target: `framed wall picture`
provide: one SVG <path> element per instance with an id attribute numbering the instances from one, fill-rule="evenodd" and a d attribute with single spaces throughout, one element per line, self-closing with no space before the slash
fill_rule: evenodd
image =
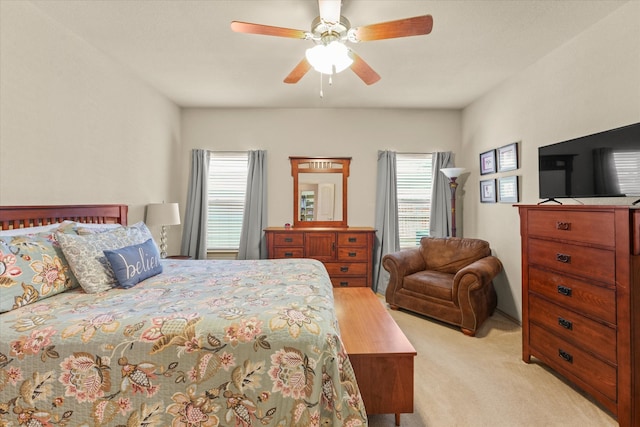
<path id="1" fill-rule="evenodd" d="M 510 171 L 518 169 L 518 142 L 506 145 L 497 149 L 497 172 L 503 172 Z"/>
<path id="2" fill-rule="evenodd" d="M 502 203 L 515 203 L 519 202 L 518 181 L 518 176 L 510 176 L 506 177 L 502 177 L 498 179 L 498 191 L 499 201 Z"/>
<path id="3" fill-rule="evenodd" d="M 490 150 L 480 154 L 480 174 L 483 175 L 497 172 L 496 171 L 496 154 L 495 150 Z"/>
<path id="4" fill-rule="evenodd" d="M 483 203 L 496 203 L 496 179 L 491 179 L 489 180 L 484 180 L 480 181 L 480 201 Z"/>

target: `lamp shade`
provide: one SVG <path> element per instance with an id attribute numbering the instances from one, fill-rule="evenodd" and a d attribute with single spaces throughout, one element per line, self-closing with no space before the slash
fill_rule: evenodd
<path id="1" fill-rule="evenodd" d="M 464 168 L 442 168 L 444 169 L 440 169 L 440 170 L 446 177 L 450 179 L 454 178 L 458 178 L 461 174 L 465 172 L 467 170 Z"/>
<path id="2" fill-rule="evenodd" d="M 159 203 L 155 204 L 148 204 L 146 214 L 146 224 L 151 226 L 160 225 L 164 226 L 167 225 L 179 225 L 180 223 L 179 207 L 178 203 Z"/>

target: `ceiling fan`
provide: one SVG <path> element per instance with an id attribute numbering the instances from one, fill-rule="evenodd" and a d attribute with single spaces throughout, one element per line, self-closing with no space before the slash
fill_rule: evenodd
<path id="1" fill-rule="evenodd" d="M 310 31 L 301 30 L 236 21 L 232 21 L 231 28 L 235 32 L 311 40 L 315 43 L 314 47 L 307 50 L 306 55 L 286 77 L 283 82 L 292 84 L 297 83 L 312 67 L 323 74 L 333 74 L 349 68 L 366 84 L 370 85 L 380 80 L 380 76 L 358 55 L 344 44 L 348 42 L 353 43 L 430 34 L 434 22 L 431 15 L 425 15 L 357 27 L 352 27 L 349 21 L 341 13 L 341 0 L 318 0 L 319 16 L 313 20 Z"/>

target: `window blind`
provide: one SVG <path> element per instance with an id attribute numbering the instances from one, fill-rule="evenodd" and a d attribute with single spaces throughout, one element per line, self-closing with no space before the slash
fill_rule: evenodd
<path id="1" fill-rule="evenodd" d="M 212 152 L 210 158 L 208 185 L 207 238 L 207 249 L 212 250 L 226 250 L 233 251 L 238 250 L 243 218 L 248 169 L 248 152 Z"/>
<path id="2" fill-rule="evenodd" d="M 429 234 L 429 228 L 431 201 L 432 175 L 432 157 L 430 153 L 415 154 L 397 153 L 396 158 L 396 168 L 399 228 L 401 248 L 415 247 L 419 244 L 420 238 Z"/>

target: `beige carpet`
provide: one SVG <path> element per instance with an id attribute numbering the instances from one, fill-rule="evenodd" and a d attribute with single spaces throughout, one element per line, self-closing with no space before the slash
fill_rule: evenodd
<path id="1" fill-rule="evenodd" d="M 526 364 L 521 359 L 521 327 L 499 313 L 494 314 L 482 327 L 475 338 L 466 337 L 456 328 L 406 312 L 388 310 L 417 351 L 414 376 L 414 413 L 401 415 L 401 426 L 406 427 L 545 427 L 553 426 L 572 427 L 602 427 L 618 425 L 614 418 L 605 410 L 541 364 L 536 363 Z M 394 415 L 369 415 L 369 425 L 373 427 L 391 427 L 395 425 Z"/>

